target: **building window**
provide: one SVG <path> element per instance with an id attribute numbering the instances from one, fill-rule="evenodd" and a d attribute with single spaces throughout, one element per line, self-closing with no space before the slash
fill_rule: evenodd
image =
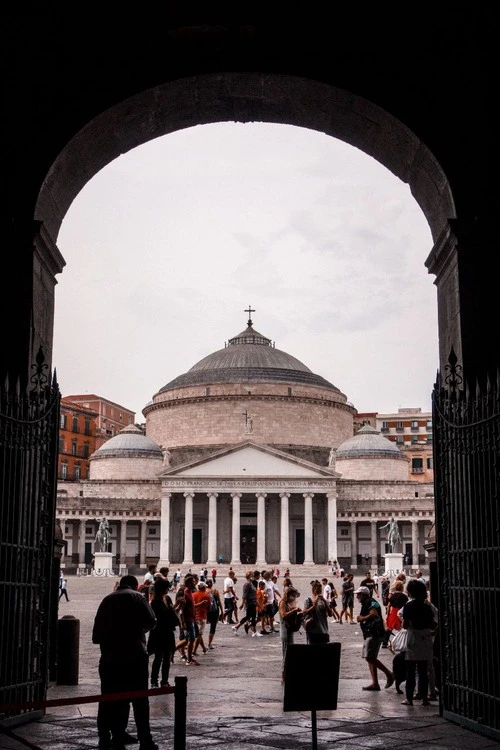
<path id="1" fill-rule="evenodd" d="M 86 536 L 93 536 L 94 534 L 94 530 L 92 526 L 86 526 L 85 531 Z"/>
<path id="2" fill-rule="evenodd" d="M 64 451 L 64 439 L 63 437 L 59 437 L 59 453 L 63 453 Z"/>
<path id="3" fill-rule="evenodd" d="M 404 423 L 401 421 L 397 421 L 396 424 L 396 431 L 398 432 L 402 432 L 404 429 Z"/>
<path id="4" fill-rule="evenodd" d="M 79 465 L 75 465 L 74 470 L 74 479 L 77 481 L 81 479 L 80 474 L 81 472 L 80 467 Z"/>
<path id="5" fill-rule="evenodd" d="M 340 530 L 340 535 L 343 536 L 349 536 L 349 529 L 344 527 L 343 526 Z"/>
<path id="6" fill-rule="evenodd" d="M 90 451 L 89 444 L 87 443 L 85 443 L 83 447 L 83 457 L 88 459 Z"/>
<path id="7" fill-rule="evenodd" d="M 423 473 L 424 469 L 423 468 L 423 459 L 421 458 L 412 458 L 411 467 L 411 468 L 412 473 Z"/>
<path id="8" fill-rule="evenodd" d="M 397 437 L 396 435 L 396 443 L 399 447 L 400 446 L 404 445 L 404 438 L 402 435 L 398 435 Z"/>
<path id="9" fill-rule="evenodd" d="M 60 415 L 60 429 L 66 429 L 66 414 L 62 413 Z"/>
<path id="10" fill-rule="evenodd" d="M 149 535 L 152 536 L 157 534 L 157 528 L 149 528 L 148 531 Z"/>
<path id="11" fill-rule="evenodd" d="M 63 479 L 67 479 L 68 473 L 68 465 L 66 462 L 62 462 L 61 465 L 61 478 Z"/>
<path id="12" fill-rule="evenodd" d="M 431 456 L 429 457 L 427 457 L 426 461 L 427 469 L 433 470 L 433 457 Z"/>
<path id="13" fill-rule="evenodd" d="M 432 431 L 432 421 L 430 418 L 428 421 L 427 419 L 426 427 L 427 431 Z"/>
<path id="14" fill-rule="evenodd" d="M 79 432 L 79 428 L 78 419 L 77 417 L 73 417 L 72 422 L 72 432 L 77 433 Z"/>
<path id="15" fill-rule="evenodd" d="M 90 435 L 91 433 L 91 424 L 90 419 L 86 418 L 85 420 L 84 429 L 84 434 L 86 435 Z"/>
<path id="16" fill-rule="evenodd" d="M 428 445 L 432 445 L 433 441 L 433 439 L 432 435 L 427 435 L 426 440 L 426 444 Z"/>
<path id="17" fill-rule="evenodd" d="M 411 430 L 414 431 L 418 431 L 419 427 L 419 425 L 418 421 L 414 420 L 411 423 Z"/>
<path id="18" fill-rule="evenodd" d="M 75 440 L 72 441 L 71 452 L 73 456 L 76 456 L 77 454 L 77 441 Z"/>
<path id="19" fill-rule="evenodd" d="M 418 442 L 418 435 L 414 434 L 412 436 L 412 442 L 413 444 L 417 444 Z"/>
<path id="20" fill-rule="evenodd" d="M 381 428 L 381 432 L 388 432 L 389 430 L 389 425 L 387 421 L 383 421 L 382 424 Z"/>

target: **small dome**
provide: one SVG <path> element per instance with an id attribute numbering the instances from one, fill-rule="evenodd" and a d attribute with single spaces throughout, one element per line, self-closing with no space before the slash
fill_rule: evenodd
<path id="1" fill-rule="evenodd" d="M 336 460 L 359 458 L 387 458 L 401 460 L 407 462 L 407 458 L 405 457 L 396 444 L 383 436 L 374 428 L 370 425 L 364 425 L 355 435 L 342 443 L 338 448 L 336 452 Z"/>
<path id="2" fill-rule="evenodd" d="M 119 455 L 136 455 L 156 457 L 162 458 L 162 451 L 159 445 L 144 435 L 142 431 L 135 425 L 131 424 L 122 429 L 117 435 L 107 441 L 93 454 L 92 458 L 109 457 Z"/>

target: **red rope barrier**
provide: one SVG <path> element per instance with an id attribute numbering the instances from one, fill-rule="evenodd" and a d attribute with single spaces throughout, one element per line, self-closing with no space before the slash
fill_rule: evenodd
<path id="1" fill-rule="evenodd" d="M 175 687 L 160 687 L 147 690 L 137 691 L 131 691 L 122 693 L 104 694 L 85 696 L 80 696 L 73 698 L 56 699 L 41 701 L 35 701 L 12 704 L 0 704 L 0 713 L 4 713 L 22 710 L 37 710 L 45 708 L 99 702 L 104 702 L 116 700 L 131 700 L 136 698 L 175 693 Z"/>

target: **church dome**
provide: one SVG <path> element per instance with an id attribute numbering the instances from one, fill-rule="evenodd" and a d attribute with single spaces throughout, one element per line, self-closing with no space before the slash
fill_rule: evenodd
<path id="1" fill-rule="evenodd" d="M 107 441 L 90 456 L 89 463 L 90 467 L 89 478 L 95 480 L 117 480 L 156 479 L 163 466 L 163 455 L 161 447 L 147 436 L 135 425 L 131 424 L 122 429 L 117 435 Z"/>
<path id="2" fill-rule="evenodd" d="M 395 443 L 386 438 L 370 425 L 364 425 L 356 434 L 343 442 L 336 451 L 336 470 L 341 474 L 343 479 L 392 480 L 408 480 L 408 460 Z"/>
<path id="3" fill-rule="evenodd" d="M 354 436 L 348 439 L 339 446 L 336 452 L 336 459 L 370 457 L 395 458 L 399 460 L 406 460 L 396 444 L 384 437 L 374 428 L 370 425 L 364 425 Z"/>
<path id="4" fill-rule="evenodd" d="M 313 373 L 307 366 L 291 355 L 276 348 L 270 339 L 257 332 L 250 321 L 246 329 L 229 340 L 225 347 L 205 357 L 194 365 L 188 372 L 178 377 L 160 389 L 160 393 L 185 386 L 213 383 L 228 383 L 246 381 L 277 381 L 320 386 L 340 393 L 339 389 L 320 376 Z"/>
<path id="5" fill-rule="evenodd" d="M 184 373 L 162 387 L 144 409 L 147 434 L 160 445 L 169 446 L 174 464 L 185 462 L 212 451 L 248 440 L 268 445 L 316 463 L 325 463 L 331 446 L 338 445 L 352 435 L 354 408 L 339 389 L 323 377 L 316 374 L 297 358 L 275 347 L 272 340 L 255 329 L 250 317 L 245 329 L 228 340 L 225 347 L 205 356 Z"/>
<path id="6" fill-rule="evenodd" d="M 162 458 L 162 451 L 160 446 L 150 439 L 135 425 L 131 424 L 122 429 L 117 435 L 107 441 L 93 454 L 92 458 L 103 456 L 108 457 L 112 455 L 137 455 L 139 454 Z"/>

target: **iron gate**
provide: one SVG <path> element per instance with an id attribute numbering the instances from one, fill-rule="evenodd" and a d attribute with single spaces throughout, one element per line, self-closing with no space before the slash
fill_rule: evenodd
<path id="1" fill-rule="evenodd" d="M 54 590 L 53 573 L 57 463 L 60 393 L 54 376 L 52 381 L 40 349 L 28 391 L 23 393 L 20 386 L 7 383 L 0 387 L 0 480 L 1 484 L 0 533 L 0 705 L 42 700 L 46 697 L 48 678 L 50 636 L 53 629 L 53 601 L 57 594 Z"/>
<path id="2" fill-rule="evenodd" d="M 445 718 L 500 740 L 500 652 L 498 631 L 500 620 L 500 379 L 471 394 L 463 385 L 461 368 L 452 350 L 444 379 L 439 374 L 433 393 L 437 568 L 438 574 L 442 687 L 442 711 Z"/>

